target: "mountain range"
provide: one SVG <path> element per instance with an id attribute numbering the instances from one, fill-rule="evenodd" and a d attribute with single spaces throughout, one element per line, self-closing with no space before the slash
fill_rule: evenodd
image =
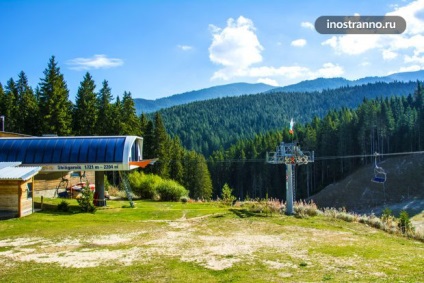
<path id="1" fill-rule="evenodd" d="M 195 90 L 187 92 L 153 100 L 138 98 L 134 99 L 137 114 L 154 112 L 161 109 L 192 102 L 224 97 L 230 97 L 251 94 L 265 93 L 284 92 L 309 92 L 320 91 L 328 89 L 334 89 L 346 86 L 354 86 L 378 82 L 385 82 L 404 81 L 406 82 L 411 81 L 424 80 L 424 70 L 419 71 L 396 73 L 387 76 L 379 77 L 366 77 L 356 80 L 349 80 L 341 77 L 333 78 L 319 78 L 312 80 L 307 80 L 294 84 L 282 87 L 277 87 L 261 83 L 254 84 L 246 83 L 235 83 L 224 85 L 216 86 L 199 90 Z"/>

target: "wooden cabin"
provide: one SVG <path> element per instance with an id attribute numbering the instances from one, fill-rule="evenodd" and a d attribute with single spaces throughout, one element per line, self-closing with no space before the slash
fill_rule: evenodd
<path id="1" fill-rule="evenodd" d="M 34 177 L 41 169 L 41 167 L 18 167 L 21 162 L 0 162 L 0 219 L 6 219 L 10 218 L 21 217 L 32 214 L 34 212 L 33 197 Z"/>

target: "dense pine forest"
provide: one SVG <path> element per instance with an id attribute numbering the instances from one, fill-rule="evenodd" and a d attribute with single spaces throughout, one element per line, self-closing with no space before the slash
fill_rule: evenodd
<path id="1" fill-rule="evenodd" d="M 355 109 L 344 108 L 337 111 L 332 109 L 322 118 L 315 117 L 310 123 L 295 125 L 295 133 L 293 138 L 288 131 L 288 123 L 284 130 L 274 131 L 263 134 L 257 134 L 254 138 L 241 140 L 227 149 L 215 151 L 210 158 L 210 169 L 215 188 L 220 188 L 224 183 L 228 183 L 241 198 L 250 197 L 262 197 L 266 195 L 284 198 L 283 194 L 285 185 L 285 165 L 267 165 L 265 161 L 266 151 L 274 151 L 276 146 L 282 141 L 288 142 L 295 141 L 299 142 L 303 150 L 315 150 L 316 161 L 306 166 L 299 166 L 297 172 L 297 199 L 304 199 L 321 190 L 327 185 L 340 180 L 362 165 L 373 162 L 372 154 L 376 152 L 381 153 L 420 151 L 424 149 L 424 89 L 419 82 L 414 92 L 407 96 L 396 96 L 369 100 L 365 99 L 360 106 Z M 363 158 L 343 158 L 343 156 L 369 155 Z"/>
<path id="2" fill-rule="evenodd" d="M 273 151 L 281 141 L 298 141 L 304 150 L 314 150 L 318 161 L 298 168 L 297 198 L 305 198 L 319 191 L 327 185 L 344 177 L 362 165 L 371 162 L 371 158 L 325 158 L 327 157 L 422 150 L 424 146 L 424 90 L 419 82 L 408 82 L 379 83 L 307 93 L 273 93 L 221 98 L 169 108 L 152 114 L 137 116 L 131 92 L 126 92 L 114 97 L 107 81 L 103 81 L 97 93 L 95 81 L 88 72 L 83 77 L 74 103 L 69 100 L 69 91 L 54 56 L 49 61 L 43 77 L 35 88 L 30 87 L 24 71 L 0 86 L 0 115 L 6 116 L 5 131 L 31 135 L 56 134 L 60 136 L 73 135 L 139 135 L 144 137 L 143 158 L 160 158 L 154 165 L 144 170 L 148 173 L 153 173 L 167 179 L 173 179 L 190 191 L 190 197 L 210 199 L 220 195 L 222 187 L 227 183 L 238 198 L 262 198 L 266 196 L 284 199 L 284 166 L 272 166 L 265 163 L 266 151 Z M 288 134 L 288 122 L 292 117 L 296 120 L 294 137 Z"/>
<path id="3" fill-rule="evenodd" d="M 166 127 L 171 135 L 175 135 L 179 137 L 186 148 L 193 149 L 207 156 L 221 147 L 226 148 L 240 139 L 252 138 L 256 134 L 274 130 L 281 130 L 282 125 L 286 125 L 293 116 L 299 124 L 309 122 L 315 117 L 321 118 L 331 110 L 338 110 L 343 107 L 356 108 L 361 104 L 364 98 L 370 99 L 379 97 L 404 96 L 414 92 L 417 82 L 401 82 L 385 83 L 377 83 L 331 89 L 320 92 L 277 92 L 222 98 L 188 104 L 164 109 L 160 111 Z"/>

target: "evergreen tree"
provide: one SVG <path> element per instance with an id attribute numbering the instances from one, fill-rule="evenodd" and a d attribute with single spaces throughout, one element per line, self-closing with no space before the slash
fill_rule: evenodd
<path id="1" fill-rule="evenodd" d="M 3 86 L 0 82 L 0 116 L 6 115 L 5 114 L 5 107 L 6 97 L 3 87 Z M 0 123 L 2 122 L 1 120 Z"/>
<path id="2" fill-rule="evenodd" d="M 141 134 L 143 137 L 147 129 L 147 127 L 149 120 L 146 114 L 142 113 L 140 116 L 140 126 Z"/>
<path id="3" fill-rule="evenodd" d="M 114 118 L 113 111 L 113 107 L 112 102 L 113 96 L 107 80 L 102 81 L 102 87 L 99 92 L 97 98 L 98 117 L 97 122 L 97 134 L 102 135 L 110 135 L 112 131 L 110 128 L 113 123 Z"/>
<path id="4" fill-rule="evenodd" d="M 154 142 L 155 144 L 154 135 L 154 126 L 152 121 L 148 120 L 145 128 L 143 131 L 143 158 L 147 159 L 155 158 L 158 157 L 154 155 Z M 147 167 L 150 168 L 152 167 Z"/>
<path id="5" fill-rule="evenodd" d="M 139 119 L 136 114 L 135 104 L 133 100 L 130 92 L 124 92 L 123 96 L 121 114 L 121 125 L 120 134 L 125 135 L 135 135 L 140 136 L 141 134 L 140 123 Z"/>
<path id="6" fill-rule="evenodd" d="M 41 79 L 40 85 L 40 112 L 43 118 L 42 125 L 42 132 L 45 134 L 70 135 L 72 132 L 72 104 L 69 100 L 69 91 L 63 76 L 61 73 L 54 56 L 52 56 L 49 61 L 48 66 L 44 72 L 44 78 Z"/>
<path id="7" fill-rule="evenodd" d="M 39 110 L 38 100 L 30 86 L 29 87 L 28 82 L 25 72 L 21 71 L 18 76 L 18 80 L 16 84 L 18 96 L 18 103 L 19 113 L 17 121 L 17 130 L 22 133 L 32 135 L 41 135 L 40 121 L 41 122 Z"/>
<path id="8" fill-rule="evenodd" d="M 194 199 L 210 199 L 212 195 L 212 183 L 209 171 L 204 156 L 193 151 L 187 151 L 184 157 L 184 163 L 185 172 L 183 180 L 183 184 L 190 192 L 190 197 Z"/>
<path id="9" fill-rule="evenodd" d="M 165 178 L 169 178 L 169 164 L 170 160 L 169 153 L 169 139 L 165 127 L 163 123 L 162 118 L 159 112 L 156 112 L 154 119 L 154 130 L 153 135 L 154 139 L 153 148 L 153 155 L 161 160 L 156 167 L 156 173 L 160 175 L 161 177 Z"/>
<path id="10" fill-rule="evenodd" d="M 169 172 L 170 178 L 180 183 L 181 185 L 183 182 L 184 172 L 183 163 L 182 165 L 183 160 L 184 150 L 178 137 L 174 137 L 171 142 L 170 151 L 170 159 L 171 157 L 169 168 Z"/>
<path id="11" fill-rule="evenodd" d="M 122 118 L 122 111 L 123 109 L 121 101 L 119 95 L 116 98 L 115 102 L 112 106 L 112 111 L 114 119 L 112 119 L 112 121 L 110 125 L 110 134 L 113 135 L 120 135 L 122 132 L 122 122 L 121 124 Z"/>
<path id="12" fill-rule="evenodd" d="M 96 97 L 95 90 L 96 85 L 89 72 L 87 72 L 84 77 L 81 83 L 76 96 L 76 104 L 74 108 L 73 125 L 74 123 L 74 132 L 76 135 L 87 136 L 96 135 L 97 133 L 96 125 L 97 125 L 98 114 L 97 101 Z"/>
<path id="13" fill-rule="evenodd" d="M 16 86 L 14 81 L 11 77 L 6 84 L 5 93 L 5 97 L 3 109 L 3 114 L 5 117 L 5 131 L 14 132 L 18 132 L 18 124 L 19 108 L 17 92 Z"/>

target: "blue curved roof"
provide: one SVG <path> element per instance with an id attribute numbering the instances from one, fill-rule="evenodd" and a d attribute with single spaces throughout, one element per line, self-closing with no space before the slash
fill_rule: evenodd
<path id="1" fill-rule="evenodd" d="M 63 164 L 92 164 L 96 163 L 111 164 L 127 164 L 131 161 L 138 161 L 142 159 L 142 138 L 134 136 L 110 136 L 106 137 L 36 137 L 14 138 L 0 138 L 0 162 L 21 162 L 25 165 L 31 165 L 35 164 L 40 165 Z"/>

